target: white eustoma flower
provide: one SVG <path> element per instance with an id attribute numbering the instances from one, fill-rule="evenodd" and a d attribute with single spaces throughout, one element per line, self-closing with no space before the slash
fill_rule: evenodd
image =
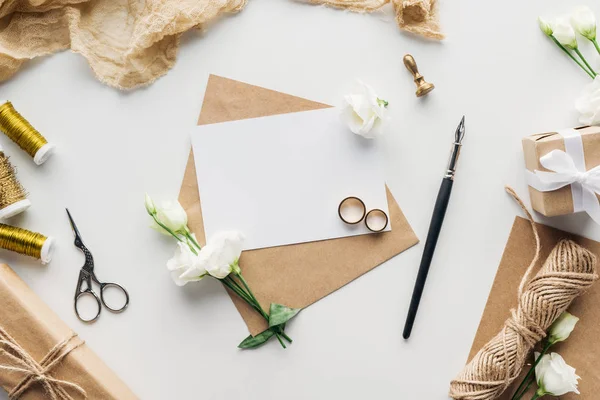
<path id="1" fill-rule="evenodd" d="M 538 23 L 540 28 L 545 35 L 550 36 L 553 34 L 553 30 L 551 25 L 550 22 L 543 18 L 542 17 L 538 17 Z"/>
<path id="2" fill-rule="evenodd" d="M 153 215 L 156 211 L 156 208 L 154 203 L 150 196 L 147 194 L 145 194 L 145 207 L 149 215 Z"/>
<path id="3" fill-rule="evenodd" d="M 376 137 L 382 134 L 384 122 L 387 120 L 387 101 L 378 98 L 372 87 L 358 80 L 358 90 L 354 93 L 345 96 L 341 112 L 341 119 L 349 128 L 355 134 L 371 139 Z"/>
<path id="4" fill-rule="evenodd" d="M 206 260 L 202 257 L 193 253 L 190 249 L 188 245 L 178 241 L 178 246 L 173 257 L 167 261 L 167 269 L 171 272 L 171 276 L 174 282 L 179 286 L 183 286 L 188 283 L 201 280 L 208 273 L 204 267 L 206 264 Z"/>
<path id="5" fill-rule="evenodd" d="M 242 244 L 245 236 L 240 232 L 234 231 L 226 231 L 217 233 L 210 238 L 206 246 L 201 249 L 200 256 L 204 258 L 206 262 L 205 267 L 207 272 L 212 276 L 218 279 L 223 279 L 233 271 L 239 269 L 238 261 L 242 251 Z"/>
<path id="6" fill-rule="evenodd" d="M 578 45 L 574 29 L 567 20 L 566 18 L 557 18 L 552 25 L 553 34 L 556 39 L 560 43 L 564 46 L 571 49 L 577 49 Z"/>
<path id="7" fill-rule="evenodd" d="M 160 206 L 156 207 L 156 217 L 159 222 L 163 224 L 169 229 L 174 232 L 183 232 L 187 230 L 187 215 L 185 211 L 178 201 L 167 201 L 160 204 Z M 152 226 L 160 231 L 165 231 L 159 226 Z"/>
<path id="8" fill-rule="evenodd" d="M 569 337 L 575 326 L 579 320 L 579 318 L 567 312 L 563 312 L 559 317 L 552 325 L 549 330 L 549 342 L 553 344 L 564 341 Z"/>
<path id="9" fill-rule="evenodd" d="M 568 365 L 560 355 L 556 353 L 551 353 L 543 356 L 539 363 L 535 369 L 536 378 L 539 388 L 537 393 L 540 397 L 546 395 L 561 396 L 567 393 L 572 392 L 579 394 L 577 384 L 580 377 L 575 374 L 575 369 Z M 536 360 L 540 353 L 535 353 Z"/>
<path id="10" fill-rule="evenodd" d="M 575 105 L 580 114 L 579 122 L 585 125 L 600 125 L 600 76 L 597 76 L 591 84 L 587 85 L 583 92 L 581 97 L 577 100 Z"/>
<path id="11" fill-rule="evenodd" d="M 590 8 L 586 6 L 578 6 L 573 12 L 571 16 L 571 22 L 576 31 L 580 33 L 583 36 L 590 40 L 596 40 L 596 19 L 594 14 Z"/>

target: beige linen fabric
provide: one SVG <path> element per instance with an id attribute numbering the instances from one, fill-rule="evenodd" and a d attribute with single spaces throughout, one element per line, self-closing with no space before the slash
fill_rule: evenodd
<path id="1" fill-rule="evenodd" d="M 247 0 L 0 0 L 0 80 L 6 80 L 15 74 L 25 61 L 69 48 L 85 57 L 98 79 L 108 85 L 121 89 L 129 89 L 149 84 L 167 72 L 175 63 L 181 33 L 196 27 L 200 27 L 223 14 L 239 12 L 245 5 Z M 359 12 L 371 12 L 392 1 L 395 5 L 398 22 L 401 28 L 424 36 L 438 39 L 442 38 L 437 23 L 436 0 L 308 0 L 310 3 L 327 5 Z"/>
<path id="2" fill-rule="evenodd" d="M 406 31 L 431 39 L 442 40 L 445 36 L 440 32 L 438 10 L 438 0 L 298 0 L 313 4 L 319 4 L 344 9 L 355 12 L 372 12 L 377 10 L 391 2 L 395 8 L 397 22 L 400 28 Z"/>
<path id="3" fill-rule="evenodd" d="M 26 60 L 69 48 L 83 55 L 100 81 L 120 89 L 129 89 L 152 83 L 157 78 L 165 74 L 174 64 L 181 34 L 190 29 L 204 24 L 224 13 L 238 12 L 246 4 L 245 0 L 47 0 L 0 0 L 0 15 L 6 27 L 0 32 L 0 79 L 4 80 L 12 76 Z"/>

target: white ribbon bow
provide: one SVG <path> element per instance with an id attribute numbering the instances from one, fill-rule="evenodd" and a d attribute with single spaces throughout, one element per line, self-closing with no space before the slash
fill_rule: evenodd
<path id="1" fill-rule="evenodd" d="M 600 224 L 600 204 L 595 194 L 600 192 L 600 165 L 588 171 L 580 165 L 581 170 L 577 167 L 575 162 L 571 156 L 565 152 L 560 150 L 555 150 L 540 158 L 540 162 L 543 167 L 554 172 L 548 172 L 536 170 L 533 172 L 527 170 L 528 184 L 535 189 L 542 192 L 553 191 L 561 188 L 570 185 L 572 191 L 574 208 L 574 212 L 586 211 L 595 222 Z"/>

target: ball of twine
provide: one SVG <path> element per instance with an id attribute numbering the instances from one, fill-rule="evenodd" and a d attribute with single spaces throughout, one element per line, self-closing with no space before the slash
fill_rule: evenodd
<path id="1" fill-rule="evenodd" d="M 598 278 L 596 271 L 597 258 L 594 254 L 570 240 L 561 240 L 554 248 L 538 273 L 530 279 L 539 258 L 540 248 L 540 241 L 537 229 L 529 212 L 511 189 L 506 189 L 517 200 L 526 213 L 531 223 L 536 241 L 536 253 L 521 282 L 518 293 L 519 303 L 516 309 L 511 310 L 511 317 L 507 319 L 501 331 L 480 350 L 451 384 L 449 396 L 456 400 L 492 400 L 498 398 L 520 374 L 531 351 L 538 342 L 544 338 L 549 327 L 569 306 L 573 300 L 589 288 Z"/>

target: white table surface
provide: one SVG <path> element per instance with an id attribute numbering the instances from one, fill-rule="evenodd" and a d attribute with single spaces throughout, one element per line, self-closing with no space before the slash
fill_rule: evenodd
<path id="1" fill-rule="evenodd" d="M 578 125 L 573 103 L 590 79 L 538 31 L 536 16 L 566 12 L 579 3 L 587 3 L 600 13 L 600 6 L 592 1 L 535 0 L 523 1 L 441 0 L 441 22 L 448 39 L 442 43 L 428 42 L 398 32 L 389 9 L 378 15 L 359 15 L 286 1 L 252 0 L 240 14 L 215 23 L 206 33 L 190 32 L 184 38 L 177 63 L 168 74 L 146 89 L 123 93 L 97 82 L 83 57 L 67 52 L 31 62 L 18 75 L 1 86 L 2 97 L 8 98 L 42 132 L 58 146 L 58 152 L 40 168 L 5 137 L 0 136 L 34 205 L 12 223 L 57 237 L 58 248 L 49 266 L 4 251 L 0 254 L 50 307 L 90 345 L 142 399 L 266 399 L 446 399 L 449 382 L 466 361 L 513 219 L 520 211 L 502 188 L 509 183 L 529 202 L 524 179 L 521 140 L 525 135 Z M 248 331 L 222 287 L 210 279 L 181 289 L 173 284 L 164 266 L 175 245 L 148 228 L 149 220 L 142 205 L 145 191 L 162 200 L 177 196 L 189 149 L 188 127 L 196 121 L 208 72 L 331 104 L 337 104 L 357 77 L 371 84 L 390 104 L 392 122 L 386 140 L 386 180 L 418 236 L 424 241 L 456 125 L 465 113 L 467 131 L 454 190 L 412 337 L 406 342 L 400 336 L 423 247 L 421 243 L 302 312 L 287 328 L 295 343 L 283 352 L 276 340 L 256 351 L 240 351 L 235 347 Z M 99 277 L 126 285 L 131 295 L 131 308 L 119 316 L 105 312 L 95 325 L 82 325 L 73 314 L 72 301 L 82 256 L 75 247 L 64 208 L 69 207 L 95 260 Z M 413 81 L 401 62 L 404 53 L 413 53 L 424 76 L 437 87 L 426 99 L 415 99 Z M 538 220 L 600 240 L 600 230 L 584 214 L 547 220 L 537 214 Z M 595 54 L 587 43 L 583 44 L 585 54 Z"/>

